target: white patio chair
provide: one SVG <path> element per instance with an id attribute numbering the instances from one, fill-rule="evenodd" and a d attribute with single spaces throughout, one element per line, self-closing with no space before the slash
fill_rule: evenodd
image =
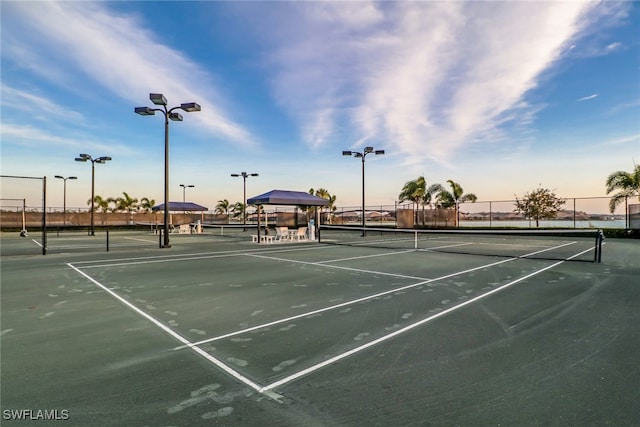
<path id="1" fill-rule="evenodd" d="M 308 240 L 307 237 L 307 227 L 301 227 L 297 229 L 297 233 L 295 235 L 295 239 L 298 241 L 304 241 Z"/>
<path id="2" fill-rule="evenodd" d="M 280 241 L 289 240 L 289 232 L 288 227 L 276 227 L 276 232 L 275 241 Z"/>

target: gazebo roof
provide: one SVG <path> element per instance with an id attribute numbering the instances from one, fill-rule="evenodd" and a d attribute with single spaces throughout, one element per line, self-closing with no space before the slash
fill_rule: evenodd
<path id="1" fill-rule="evenodd" d="M 247 204 L 258 205 L 283 205 L 306 206 L 326 206 L 330 203 L 328 200 L 309 193 L 297 191 L 273 190 L 272 191 L 247 199 Z"/>
<path id="2" fill-rule="evenodd" d="M 168 207 L 170 211 L 207 211 L 209 208 L 190 202 L 169 202 Z M 165 207 L 165 203 L 163 203 L 156 206 L 152 207 L 152 211 L 164 211 Z"/>

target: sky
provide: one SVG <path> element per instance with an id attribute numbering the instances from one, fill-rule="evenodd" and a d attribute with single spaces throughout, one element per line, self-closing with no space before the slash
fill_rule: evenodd
<path id="1" fill-rule="evenodd" d="M 536 1 L 411 2 L 389 1 L 220 1 L 65 1 L 2 1 L 0 42 L 1 175 L 47 177 L 47 206 L 63 205 L 63 181 L 53 176 L 78 176 L 76 181 L 67 180 L 66 207 L 86 208 L 91 194 L 91 164 L 73 161 L 81 153 L 113 157 L 111 162 L 95 165 L 95 192 L 105 198 L 123 195 L 164 202 L 164 115 L 139 116 L 133 108 L 152 105 L 149 93 L 163 93 L 171 107 L 194 101 L 202 106 L 201 112 L 182 112 L 183 122 L 170 122 L 169 188 L 171 201 L 192 200 L 213 210 L 219 200 L 243 201 L 243 180 L 229 175 L 244 172 L 260 174 L 246 180 L 247 198 L 275 189 L 303 191 L 324 188 L 336 197 L 337 207 L 360 206 L 362 195 L 362 159 L 341 155 L 343 150 L 363 151 L 368 145 L 386 154 L 365 156 L 366 205 L 393 205 L 405 182 L 424 176 L 429 184 L 455 181 L 481 201 L 513 199 L 542 186 L 562 197 L 605 197 L 605 178 L 615 170 L 631 171 L 640 160 L 640 2 Z M 40 181 L 1 178 L 1 198 L 27 198 L 27 205 L 41 206 Z M 195 186 L 184 191 L 179 184 Z"/>

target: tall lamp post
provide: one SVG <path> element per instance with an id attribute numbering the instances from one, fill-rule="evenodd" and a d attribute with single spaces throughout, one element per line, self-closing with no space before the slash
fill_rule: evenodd
<path id="1" fill-rule="evenodd" d="M 67 179 L 74 180 L 78 178 L 75 176 L 64 177 L 56 174 L 55 178 L 62 179 L 63 179 L 64 183 L 63 198 L 63 225 L 67 226 L 66 225 L 66 183 Z"/>
<path id="2" fill-rule="evenodd" d="M 342 156 L 352 156 L 352 155 L 356 158 L 362 158 L 362 237 L 366 236 L 365 221 L 365 159 L 368 154 L 382 155 L 386 154 L 384 150 L 376 150 L 372 147 L 369 146 L 364 148 L 363 152 L 359 152 L 348 150 L 342 151 Z"/>
<path id="3" fill-rule="evenodd" d="M 92 176 L 91 197 L 90 228 L 90 235 L 95 237 L 94 218 L 95 180 L 95 163 L 103 164 L 113 159 L 111 157 L 105 156 L 94 158 L 87 154 L 80 154 L 79 157 L 75 158 L 75 161 L 84 162 L 90 161 L 92 164 Z"/>
<path id="4" fill-rule="evenodd" d="M 193 188 L 196 186 L 194 185 L 190 185 L 180 184 L 179 186 L 183 188 L 183 203 L 185 203 L 185 194 L 186 188 Z"/>
<path id="5" fill-rule="evenodd" d="M 169 120 L 176 121 L 183 121 L 182 114 L 173 111 L 179 109 L 188 112 L 194 112 L 201 111 L 201 106 L 195 102 L 183 103 L 179 106 L 174 107 L 170 109 L 167 108 L 167 101 L 163 94 L 151 93 L 149 97 L 152 103 L 163 108 L 137 107 L 134 108 L 135 113 L 145 116 L 155 115 L 156 111 L 161 112 L 165 118 L 165 158 L 164 173 L 165 177 L 164 182 L 164 241 L 163 248 L 170 248 L 168 231 L 169 229 Z"/>
<path id="6" fill-rule="evenodd" d="M 243 179 L 243 198 L 244 202 L 243 209 L 243 225 L 247 226 L 246 225 L 246 181 L 247 177 L 251 176 L 256 177 L 260 175 L 257 173 L 252 173 L 242 172 L 239 174 L 231 174 L 232 177 L 242 177 Z"/>

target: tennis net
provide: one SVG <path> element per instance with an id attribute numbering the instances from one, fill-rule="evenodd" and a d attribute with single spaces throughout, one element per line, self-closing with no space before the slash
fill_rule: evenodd
<path id="1" fill-rule="evenodd" d="M 244 239 L 253 234 L 257 233 L 257 224 L 249 224 L 245 225 L 241 224 L 202 224 L 201 226 L 204 234 L 233 239 Z"/>
<path id="2" fill-rule="evenodd" d="M 388 228 L 368 228 L 354 227 L 322 225 L 319 228 L 319 243 L 329 244 L 390 249 L 424 251 L 516 258 L 601 262 L 603 235 L 601 230 L 431 230 L 396 229 Z"/>

